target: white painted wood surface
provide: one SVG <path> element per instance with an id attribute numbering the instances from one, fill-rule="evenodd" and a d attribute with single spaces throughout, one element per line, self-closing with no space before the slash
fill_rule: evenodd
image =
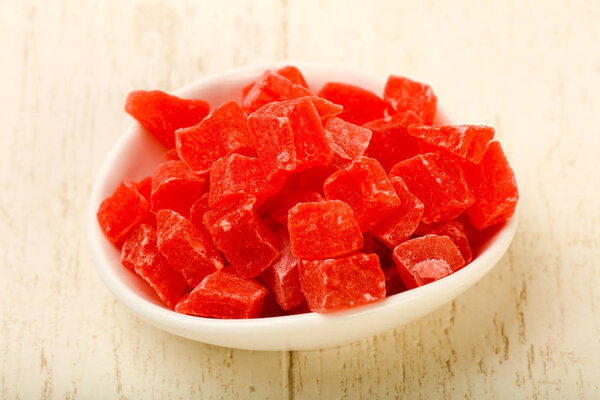
<path id="1" fill-rule="evenodd" d="M 111 398 L 301 399 L 364 398 L 557 398 L 600 399 L 600 16 L 599 1 L 475 1 L 441 2 L 268 0 L 262 1 L 153 1 L 3 0 L 0 4 L 0 386 L 1 399 L 67 398 L 72 399 Z M 319 351 L 268 353 L 233 350 L 188 341 L 157 330 L 135 318 L 111 296 L 95 274 L 87 247 L 85 215 L 91 182 L 108 150 L 131 121 L 121 109 L 127 92 L 139 88 L 174 89 L 201 76 L 235 66 L 286 58 L 342 64 L 384 75 L 394 72 L 426 81 L 434 87 L 442 105 L 461 121 L 494 125 L 517 174 L 521 194 L 520 227 L 509 253 L 485 279 L 447 306 L 409 325 L 347 346 Z"/>

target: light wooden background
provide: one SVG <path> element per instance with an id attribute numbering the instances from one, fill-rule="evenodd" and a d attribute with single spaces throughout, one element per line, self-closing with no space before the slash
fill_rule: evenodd
<path id="1" fill-rule="evenodd" d="M 1 0 L 0 17 L 0 399 L 75 398 L 213 399 L 456 398 L 599 399 L 600 391 L 600 2 L 596 1 L 371 1 L 165 1 Z M 419 320 L 398 329 L 339 348 L 307 352 L 251 352 L 204 345 L 167 334 L 138 320 L 114 299 L 95 274 L 87 246 L 85 215 L 92 180 L 111 146 L 131 121 L 121 109 L 127 92 L 137 88 L 172 90 L 203 75 L 244 64 L 290 59 L 337 63 L 384 75 L 394 72 L 431 83 L 444 107 L 459 121 L 494 125 L 517 174 L 521 195 L 520 226 L 510 251 L 487 277 L 452 303 Z"/>

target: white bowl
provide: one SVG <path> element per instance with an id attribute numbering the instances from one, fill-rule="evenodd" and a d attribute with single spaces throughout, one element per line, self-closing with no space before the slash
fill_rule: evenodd
<path id="1" fill-rule="evenodd" d="M 101 201 L 112 192 L 124 176 L 138 180 L 152 172 L 162 159 L 165 149 L 136 123 L 123 134 L 106 159 L 93 185 L 88 214 L 88 228 L 92 255 L 99 275 L 114 295 L 136 315 L 151 324 L 168 332 L 194 340 L 215 345 L 254 350 L 302 350 L 324 348 L 343 344 L 386 331 L 421 317 L 450 301 L 478 281 L 496 264 L 507 249 L 513 237 L 517 223 L 516 213 L 504 226 L 500 227 L 482 247 L 474 261 L 456 273 L 430 284 L 392 296 L 380 302 L 345 311 L 327 315 L 312 313 L 280 317 L 244 320 L 224 320 L 203 318 L 179 314 L 164 307 L 149 287 L 131 271 L 120 264 L 119 252 L 103 235 L 96 221 L 96 211 Z M 232 99 L 241 100 L 241 88 L 259 76 L 264 70 L 277 68 L 290 63 L 276 63 L 235 69 L 203 78 L 174 92 L 180 97 L 205 99 L 214 107 Z M 382 94 L 386 78 L 332 66 L 301 63 L 292 63 L 300 68 L 310 87 L 317 91 L 326 81 L 341 81 L 355 84 Z M 437 123 L 452 123 L 443 113 L 438 110 Z"/>

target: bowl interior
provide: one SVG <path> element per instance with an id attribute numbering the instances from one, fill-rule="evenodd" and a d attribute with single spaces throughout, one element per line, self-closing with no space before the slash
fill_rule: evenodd
<path id="1" fill-rule="evenodd" d="M 392 296 L 381 302 L 329 315 L 308 314 L 249 320 L 218 320 L 195 317 L 179 314 L 165 308 L 151 288 L 135 274 L 120 264 L 120 251 L 102 236 L 94 215 L 101 201 L 112 193 L 124 176 L 136 180 L 150 175 L 163 158 L 166 149 L 135 122 L 121 137 L 108 156 L 95 181 L 90 201 L 88 225 L 92 254 L 99 274 L 114 295 L 136 314 L 152 324 L 175 334 L 213 344 L 259 350 L 305 349 L 331 346 L 383 331 L 416 318 L 444 304 L 478 280 L 497 262 L 510 243 L 516 226 L 516 215 L 504 225 L 496 227 L 486 232 L 486 240 L 473 248 L 475 260 L 465 268 L 446 278 L 425 286 Z M 202 98 L 215 107 L 229 100 L 241 100 L 241 89 L 254 80 L 266 69 L 274 69 L 287 64 L 281 63 L 236 69 L 202 79 L 173 93 L 184 98 Z M 293 63 L 301 69 L 311 89 L 317 92 L 325 82 L 334 80 L 356 84 L 381 95 L 386 79 L 336 67 L 301 63 Z M 439 110 L 435 122 L 448 124 L 453 122 Z M 249 333 L 259 334 L 263 337 L 249 338 Z M 342 334 L 344 325 L 353 330 Z"/>

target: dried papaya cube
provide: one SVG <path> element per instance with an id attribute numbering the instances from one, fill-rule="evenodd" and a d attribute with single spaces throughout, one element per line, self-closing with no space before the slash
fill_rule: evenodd
<path id="1" fill-rule="evenodd" d="M 190 222 L 199 230 L 204 231 L 208 233 L 204 225 L 203 220 L 203 214 L 210 210 L 209 201 L 209 193 L 205 193 L 195 202 L 193 204 L 190 209 Z"/>
<path id="2" fill-rule="evenodd" d="M 217 159 L 236 153 L 253 156 L 255 152 L 251 137 L 248 131 L 245 113 L 235 101 L 230 101 L 216 108 L 204 119 L 198 124 L 189 128 L 181 129 L 176 132 L 176 146 L 179 157 L 196 173 L 206 172 Z"/>
<path id="3" fill-rule="evenodd" d="M 180 161 L 168 161 L 159 165 L 154 172 L 153 177 L 151 198 L 152 210 L 156 212 L 162 209 L 169 209 L 177 212 L 185 216 L 189 216 L 190 208 L 192 204 L 204 194 L 205 189 L 206 178 L 195 174 L 190 171 L 186 164 Z"/>
<path id="4" fill-rule="evenodd" d="M 209 203 L 212 208 L 234 197 L 245 194 L 250 194 L 255 196 L 259 205 L 266 199 L 273 196 L 278 193 L 284 183 L 282 179 L 274 179 L 268 182 L 258 159 L 249 157 L 234 153 L 227 157 L 224 157 L 216 161 L 211 168 L 210 173 L 210 188 Z"/>
<path id="5" fill-rule="evenodd" d="M 298 68 L 294 66 L 286 66 L 277 70 L 276 73 L 286 78 L 291 82 L 298 85 L 308 88 L 308 86 L 302 74 Z"/>
<path id="6" fill-rule="evenodd" d="M 140 185 L 129 179 L 125 178 L 110 196 L 103 200 L 98 209 L 97 214 L 98 223 L 104 234 L 112 243 L 119 244 L 126 237 L 128 233 L 145 220 L 149 216 L 150 210 L 150 205 L 138 189 Z"/>
<path id="7" fill-rule="evenodd" d="M 279 248 L 280 256 L 276 261 L 259 275 L 259 279 L 264 285 L 270 289 L 280 307 L 284 310 L 289 310 L 299 305 L 305 301 L 304 296 L 300 289 L 300 284 L 298 274 L 298 259 L 292 254 L 290 240 L 286 229 L 280 229 L 276 235 Z"/>
<path id="8" fill-rule="evenodd" d="M 330 200 L 328 201 L 300 203 L 293 207 L 288 213 L 288 228 L 291 242 L 292 252 L 297 258 L 312 259 L 321 259 L 340 256 L 360 249 L 363 245 L 363 238 L 353 212 L 349 205 L 339 200 Z"/>
<path id="9" fill-rule="evenodd" d="M 415 231 L 419 225 L 424 211 L 424 206 L 422 202 L 408 190 L 408 188 L 402 179 L 398 177 L 392 177 L 391 182 L 401 202 L 401 206 L 373 228 L 371 231 L 378 239 L 392 249 L 399 244 L 407 240 Z"/>
<path id="10" fill-rule="evenodd" d="M 266 71 L 255 83 L 243 99 L 242 105 L 247 112 L 252 113 L 265 105 L 274 102 L 278 102 L 306 96 L 313 96 L 312 92 L 303 86 L 295 84 L 283 76 L 271 71 Z"/>
<path id="11" fill-rule="evenodd" d="M 390 176 L 398 176 L 403 179 L 410 192 L 416 196 L 424 205 L 423 222 L 427 223 L 440 222 L 452 219 L 456 217 L 473 204 L 474 198 L 467 186 L 462 168 L 457 160 L 443 152 L 436 152 L 416 156 L 398 163 L 391 169 Z"/>
<path id="12" fill-rule="evenodd" d="M 216 248 L 220 250 L 241 277 L 249 278 L 257 276 L 274 262 L 279 256 L 275 235 L 268 230 L 255 211 L 256 198 L 251 195 L 244 195 L 232 199 L 205 213 L 203 217 L 204 224 L 210 233 Z"/>
<path id="13" fill-rule="evenodd" d="M 411 125 L 408 129 L 408 134 L 419 139 L 428 144 L 447 151 L 457 156 L 477 164 L 481 161 L 488 147 L 494 136 L 495 131 L 492 127 L 480 125 L 459 125 L 439 126 L 417 125 Z"/>
<path id="14" fill-rule="evenodd" d="M 176 148 L 171 148 L 164 153 L 163 158 L 166 161 L 181 161 Z"/>
<path id="15" fill-rule="evenodd" d="M 173 148 L 175 145 L 175 130 L 188 127 L 198 124 L 210 111 L 210 107 L 208 103 L 202 100 L 194 100 L 184 99 L 170 95 L 161 91 L 134 91 L 128 94 L 125 106 L 125 111 L 138 121 L 142 126 L 167 148 Z"/>
<path id="16" fill-rule="evenodd" d="M 387 173 L 397 163 L 401 161 L 412 157 L 420 153 L 419 143 L 417 139 L 407 134 L 407 129 L 410 124 L 419 123 L 423 121 L 413 112 L 410 111 L 403 114 L 398 114 L 388 118 L 376 120 L 363 125 L 363 127 L 369 129 L 372 133 L 365 155 L 377 159 L 381 164 Z"/>
<path id="17" fill-rule="evenodd" d="M 319 116 L 312 101 L 308 97 L 295 100 L 268 104 L 252 114 L 248 117 L 248 127 L 253 136 L 259 160 L 264 170 L 268 180 L 315 166 L 327 164 L 332 158 L 331 141 L 326 135 Z"/>
<path id="18" fill-rule="evenodd" d="M 468 238 L 467 238 L 463 224 L 457 220 L 451 220 L 446 222 L 434 225 L 421 234 L 434 234 L 440 236 L 448 236 L 458 248 L 465 261 L 465 265 L 472 261 L 472 253 Z"/>
<path id="19" fill-rule="evenodd" d="M 311 96 L 307 98 L 309 98 L 315 107 L 316 110 L 322 120 L 324 121 L 330 118 L 332 118 L 338 115 L 343 111 L 343 107 L 341 105 L 335 104 L 327 100 L 320 97 L 315 96 Z"/>
<path id="20" fill-rule="evenodd" d="M 343 160 L 355 160 L 364 155 L 369 143 L 372 134 L 370 130 L 347 122 L 340 118 L 330 118 L 325 125 L 325 130 L 332 136 L 332 148 L 335 154 L 335 158 Z"/>
<path id="21" fill-rule="evenodd" d="M 421 118 L 425 124 L 432 124 L 436 113 L 437 105 L 437 98 L 430 86 L 404 77 L 392 75 L 387 80 L 384 91 L 384 100 L 390 104 L 397 113 L 403 113 L 407 111 L 413 111 Z"/>
<path id="22" fill-rule="evenodd" d="M 392 267 L 383 268 L 383 272 L 385 280 L 386 293 L 386 297 L 406 291 L 406 287 L 400 276 L 396 267 L 392 265 Z"/>
<path id="23" fill-rule="evenodd" d="M 199 284 L 206 276 L 224 267 L 224 263 L 220 255 L 213 245 L 210 237 L 206 233 L 195 228 L 189 220 L 174 211 L 165 209 L 158 212 L 157 217 L 157 241 L 159 250 L 165 257 L 173 269 L 180 272 L 192 288 Z"/>
<path id="24" fill-rule="evenodd" d="M 123 244 L 121 256 L 121 263 L 128 268 L 132 269 L 152 287 L 158 296 L 169 308 L 173 309 L 176 303 L 178 302 L 186 288 L 186 281 L 180 273 L 171 267 L 166 259 L 158 250 L 156 229 L 148 225 L 142 224 L 135 229 L 127 238 Z"/>
<path id="25" fill-rule="evenodd" d="M 382 300 L 386 296 L 385 279 L 376 254 L 370 254 L 356 253 L 345 257 L 336 259 L 312 260 L 301 260 L 299 266 L 299 273 L 302 292 L 306 298 L 309 309 L 314 312 L 325 313 L 349 308 Z"/>
<path id="26" fill-rule="evenodd" d="M 203 317 L 226 319 L 240 319 L 255 318 L 260 316 L 267 291 L 260 283 L 253 279 L 248 279 L 222 271 L 218 271 L 209 275 L 191 291 L 189 295 L 178 303 L 175 308 L 176 312 Z"/>
<path id="27" fill-rule="evenodd" d="M 386 105 L 382 99 L 374 93 L 361 87 L 349 84 L 337 82 L 327 82 L 319 92 L 318 96 L 326 99 L 332 102 L 343 106 L 343 111 L 339 115 L 340 118 L 354 124 L 361 125 L 376 119 L 383 118 Z"/>
<path id="28" fill-rule="evenodd" d="M 137 182 L 137 187 L 138 191 L 146 200 L 150 202 L 151 198 L 152 182 L 152 176 L 148 176 Z"/>
<path id="29" fill-rule="evenodd" d="M 398 245 L 394 250 L 394 259 L 400 276 L 408 289 L 414 288 L 444 277 L 464 267 L 465 262 L 459 250 L 449 237 L 445 236 L 440 236 L 432 234 L 409 240 Z"/>
<path id="30" fill-rule="evenodd" d="M 479 230 L 508 220 L 514 213 L 519 197 L 518 189 L 515 177 L 499 142 L 495 141 L 491 143 L 480 164 L 464 163 L 463 167 L 468 185 L 475 198 L 475 202 L 466 212 L 473 225 Z"/>
<path id="31" fill-rule="evenodd" d="M 334 173 L 325 181 L 324 186 L 325 197 L 329 200 L 340 200 L 350 205 L 362 232 L 368 231 L 401 206 L 401 202 L 385 172 L 377 160 L 361 156 L 348 167 Z"/>
<path id="32" fill-rule="evenodd" d="M 281 225 L 287 225 L 289 210 L 299 203 L 308 202 L 317 202 L 323 200 L 322 195 L 318 192 L 311 190 L 303 189 L 290 190 L 283 190 L 277 195 L 270 200 L 272 200 L 269 205 L 269 213 L 271 217 Z"/>

